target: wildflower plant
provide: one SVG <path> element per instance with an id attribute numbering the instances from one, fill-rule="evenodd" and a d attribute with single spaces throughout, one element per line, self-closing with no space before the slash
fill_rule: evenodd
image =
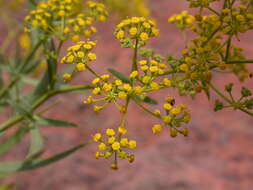
<path id="1" fill-rule="evenodd" d="M 145 48 L 149 41 L 159 35 L 159 30 L 154 20 L 140 16 L 127 17 L 117 24 L 113 35 L 119 42 L 122 48 L 128 48 L 132 50 L 132 60 L 129 64 L 129 71 L 127 75 L 108 67 L 106 73 L 97 73 L 96 68 L 100 64 L 92 64 L 98 57 L 94 52 L 94 48 L 99 41 L 89 39 L 96 32 L 95 21 L 104 22 L 108 16 L 105 5 L 100 2 L 87 1 L 85 6 L 81 0 L 48 0 L 30 4 L 32 8 L 25 18 L 24 25 L 25 31 L 20 38 L 21 46 L 25 51 L 12 57 L 1 57 L 1 72 L 8 74 L 7 81 L 1 74 L 0 81 L 0 102 L 2 108 L 12 109 L 12 116 L 0 124 L 0 137 L 7 137 L 0 145 L 0 155 L 6 153 L 13 146 L 20 142 L 25 135 L 31 133 L 30 148 L 25 159 L 20 161 L 0 163 L 0 177 L 5 177 L 13 173 L 37 168 L 53 163 L 84 147 L 87 143 L 80 144 L 64 152 L 45 159 L 40 157 L 44 151 L 44 139 L 41 133 L 41 126 L 76 127 L 73 123 L 46 117 L 42 115 L 56 103 L 49 104 L 46 108 L 38 110 L 48 99 L 59 94 L 76 91 L 86 91 L 90 93 L 83 98 L 83 103 L 92 105 L 95 112 L 100 113 L 110 104 L 114 105 L 121 115 L 118 126 L 112 126 L 103 132 L 99 131 L 92 136 L 92 140 L 97 144 L 96 159 L 111 159 L 111 168 L 115 170 L 119 168 L 119 160 L 128 160 L 131 164 L 135 159 L 134 151 L 140 143 L 127 136 L 128 128 L 126 118 L 131 102 L 143 109 L 149 115 L 157 119 L 153 125 L 149 126 L 149 130 L 155 134 L 165 131 L 173 138 L 179 135 L 185 136 L 189 135 L 188 123 L 191 117 L 190 110 L 186 105 L 179 102 L 173 97 L 166 95 L 162 101 L 156 100 L 151 97 L 153 93 L 165 89 L 176 89 L 180 95 L 195 97 L 199 93 L 205 93 L 210 100 L 213 92 L 220 97 L 214 103 L 214 110 L 218 111 L 227 108 L 232 108 L 253 116 L 253 99 L 251 90 L 242 85 L 239 97 L 234 94 L 233 83 L 226 84 L 223 91 L 217 88 L 213 81 L 213 75 L 218 74 L 233 74 L 242 82 L 253 76 L 247 64 L 253 63 L 253 60 L 246 58 L 242 49 L 234 44 L 234 40 L 239 39 L 241 34 L 253 29 L 253 5 L 251 0 L 222 0 L 188 0 L 190 7 L 199 9 L 196 15 L 192 15 L 186 11 L 171 16 L 167 21 L 174 24 L 185 34 L 190 30 L 195 36 L 190 39 L 185 38 L 185 46 L 180 57 L 170 55 L 162 56 L 158 54 L 151 48 Z M 90 72 L 94 77 L 87 85 L 71 85 L 72 80 L 78 72 Z M 58 63 L 69 65 L 72 69 L 60 74 Z M 62 46 L 67 40 L 71 40 L 75 43 L 62 52 Z M 222 3 L 223 3 L 221 10 L 212 8 L 213 3 Z M 162 106 L 158 110 L 149 107 L 162 102 Z M 39 77 L 31 78 L 38 68 L 40 68 Z M 31 91 L 24 93 L 26 85 L 30 87 Z M 11 127 L 15 132 L 10 131 Z M 61 57 L 61 52 L 65 53 Z M 42 69 L 39 65 L 44 65 Z"/>

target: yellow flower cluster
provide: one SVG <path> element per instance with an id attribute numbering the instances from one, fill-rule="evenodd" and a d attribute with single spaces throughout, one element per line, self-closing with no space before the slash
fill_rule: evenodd
<path id="1" fill-rule="evenodd" d="M 252 28 L 252 12 L 251 14 L 245 5 L 239 5 L 238 8 L 229 9 L 227 8 L 223 9 L 220 14 L 216 13 L 207 15 L 195 14 L 194 23 L 190 28 L 196 35 L 187 45 L 185 49 L 182 52 L 183 58 L 178 63 L 178 72 L 184 73 L 185 81 L 181 82 L 178 86 L 186 85 L 188 89 L 186 90 L 193 95 L 203 90 L 207 90 L 207 86 L 204 84 L 208 84 L 212 78 L 212 73 L 217 71 L 218 69 L 233 73 L 242 81 L 249 77 L 249 72 L 245 64 L 226 64 L 226 60 L 237 60 L 244 59 L 241 49 L 234 46 L 229 39 L 233 35 L 235 35 L 239 32 L 245 32 Z M 180 19 L 184 10 L 181 14 L 172 16 L 168 21 L 174 22 L 178 27 L 177 18 Z M 228 39 L 224 40 L 224 35 L 228 35 Z M 183 14 L 186 15 L 187 11 Z"/>
<path id="2" fill-rule="evenodd" d="M 136 87 L 135 88 L 139 89 L 137 94 L 141 94 L 141 92 L 145 93 L 146 92 L 158 90 L 164 88 L 166 88 L 171 87 L 172 83 L 167 77 L 160 77 L 163 76 L 167 67 L 167 65 L 163 63 L 162 64 L 160 60 L 150 59 L 143 59 L 137 62 L 141 71 L 134 71 L 128 76 L 136 83 Z"/>
<path id="3" fill-rule="evenodd" d="M 207 7 L 211 4 L 210 3 L 217 1 L 221 1 L 219 0 L 186 0 L 189 1 L 190 5 L 190 7 L 201 7 L 199 8 Z"/>
<path id="4" fill-rule="evenodd" d="M 112 156 L 114 155 L 114 161 L 111 165 L 111 168 L 115 170 L 118 169 L 118 165 L 117 160 L 118 158 L 122 159 L 126 159 L 131 163 L 133 162 L 135 158 L 133 154 L 129 154 L 129 153 L 125 151 L 128 149 L 135 149 L 137 146 L 137 142 L 134 140 L 130 140 L 127 138 L 122 136 L 127 133 L 127 132 L 126 128 L 122 127 L 122 126 L 118 128 L 117 135 L 114 129 L 107 128 L 106 132 L 106 136 L 103 140 L 102 134 L 100 133 L 96 133 L 93 137 L 93 141 L 99 143 L 98 148 L 98 150 L 95 155 L 97 159 L 101 157 L 108 159 Z"/>
<path id="5" fill-rule="evenodd" d="M 62 41 L 66 40 L 70 38 L 76 42 L 80 39 L 80 36 L 84 35 L 87 37 L 96 32 L 96 28 L 92 26 L 93 22 L 97 20 L 101 21 L 105 21 L 107 17 L 107 13 L 103 4 L 89 1 L 87 2 L 88 8 L 85 12 L 83 4 L 81 0 L 50 0 L 38 3 L 37 8 L 31 11 L 28 16 L 24 17 L 27 24 L 27 28 L 25 30 L 29 32 L 30 31 L 37 28 L 41 29 L 45 34 L 50 34 L 55 36 Z"/>
<path id="6" fill-rule="evenodd" d="M 231 10 L 227 8 L 222 10 L 223 15 L 222 16 L 222 20 L 224 24 L 224 26 L 222 30 L 224 33 L 225 34 L 235 34 L 239 32 L 243 33 L 253 28 L 253 13 L 248 11 L 247 8 L 247 6 L 241 5 L 237 8 L 239 9 L 233 9 Z"/>
<path id="7" fill-rule="evenodd" d="M 126 153 L 122 148 L 136 148 L 136 142 L 121 137 L 126 133 L 125 123 L 129 102 L 132 100 L 150 114 L 160 119 L 164 122 L 164 125 L 170 127 L 171 136 L 175 137 L 177 133 L 181 133 L 187 136 L 188 132 L 186 128 L 181 130 L 180 127 L 182 122 L 186 123 L 190 120 L 190 115 L 185 105 L 174 106 L 173 102 L 168 97 L 166 100 L 167 102 L 164 107 L 166 114 L 161 116 L 159 109 L 154 113 L 146 108 L 141 104 L 144 102 L 152 104 L 156 103 L 156 101 L 149 97 L 148 93 L 152 91 L 156 91 L 163 88 L 168 88 L 174 85 L 173 77 L 169 78 L 167 75 L 171 70 L 168 69 L 168 64 L 165 64 L 165 59 L 161 56 L 157 54 L 152 50 L 148 49 L 143 49 L 139 52 L 141 46 L 139 43 L 144 42 L 151 37 L 157 35 L 155 25 L 152 21 L 147 20 L 141 17 L 134 17 L 125 20 L 118 25 L 115 35 L 119 39 L 123 40 L 129 38 L 125 35 L 131 36 L 129 40 L 136 40 L 134 50 L 135 54 L 135 58 L 132 64 L 132 69 L 128 76 L 112 69 L 108 71 L 116 77 L 112 77 L 108 74 L 100 75 L 90 68 L 86 63 L 93 60 L 89 54 L 91 54 L 90 50 L 94 47 L 90 42 L 80 42 L 76 45 L 69 48 L 67 55 L 62 59 L 62 63 L 75 64 L 78 71 L 85 70 L 86 67 L 95 77 L 91 83 L 93 87 L 91 91 L 92 95 L 90 95 L 82 102 L 85 104 L 94 104 L 93 109 L 97 114 L 112 102 L 115 105 L 122 115 L 120 127 L 116 138 L 114 129 L 107 129 L 106 131 L 107 139 L 102 140 L 102 135 L 98 133 L 94 135 L 93 140 L 100 143 L 98 147 L 99 151 L 95 154 L 97 158 L 101 157 L 108 158 L 114 154 L 115 158 L 127 158 L 131 163 L 135 157 Z M 156 133 L 161 130 L 162 126 L 157 125 L 153 127 L 153 132 Z M 117 160 L 116 159 L 112 165 L 112 169 L 118 169 Z M 144 40 L 142 34 L 144 33 L 148 34 L 148 38 Z M 71 75 L 67 76 L 64 76 L 65 80 L 69 80 Z M 91 47 L 87 48 L 88 43 Z M 122 33 L 123 31 L 123 36 L 119 37 Z M 126 35 L 124 33 L 128 31 Z"/>
<path id="8" fill-rule="evenodd" d="M 165 115 L 162 115 L 160 110 L 156 109 L 158 110 L 153 111 L 153 114 L 157 117 L 163 121 L 163 125 L 157 124 L 152 127 L 152 132 L 155 134 L 160 133 L 162 129 L 164 126 L 169 128 L 170 133 L 171 137 L 176 137 L 179 132 L 185 136 L 188 136 L 188 128 L 181 129 L 181 124 L 184 123 L 188 123 L 190 119 L 190 114 L 187 109 L 186 105 L 182 104 L 175 106 L 174 107 L 175 101 L 174 99 L 170 97 L 166 97 L 165 99 L 165 103 L 163 106 L 164 112 L 165 110 Z"/>
<path id="9" fill-rule="evenodd" d="M 61 59 L 61 63 L 64 64 L 71 64 L 75 65 L 75 68 L 72 74 L 65 73 L 64 76 L 65 81 L 67 81 L 71 80 L 72 77 L 77 71 L 82 72 L 80 71 L 85 71 L 88 66 L 87 67 L 87 63 L 92 61 L 96 60 L 96 54 L 92 52 L 92 50 L 96 44 L 96 42 L 92 41 L 81 41 L 76 44 L 77 45 L 71 46 L 67 51 L 69 52 Z"/>
<path id="10" fill-rule="evenodd" d="M 133 95 L 131 94 L 135 93 L 135 89 L 128 83 L 124 83 L 122 80 L 118 79 L 112 79 L 112 82 L 109 81 L 110 77 L 111 76 L 106 74 L 95 78 L 92 82 L 93 86 L 94 84 L 94 90 L 93 88 L 92 93 L 93 95 L 102 96 L 101 98 L 96 99 L 91 96 L 87 96 L 89 97 L 84 101 L 84 104 L 88 104 L 100 102 L 104 102 L 103 105 L 94 105 L 93 110 L 97 113 L 98 113 L 110 103 L 113 102 L 122 114 L 126 111 L 124 106 L 120 106 L 117 102 L 117 100 L 126 100 L 128 96 Z"/>
<path id="11" fill-rule="evenodd" d="M 115 34 L 115 37 L 122 42 L 124 42 L 124 40 L 129 40 L 129 39 L 137 41 L 145 42 L 151 38 L 152 37 L 159 35 L 159 31 L 156 27 L 156 23 L 154 21 L 146 19 L 147 18 L 141 17 L 131 17 L 133 18 L 126 19 L 124 20 L 118 24 L 114 34 Z M 135 47 L 135 43 L 133 43 L 132 47 Z"/>
<path id="12" fill-rule="evenodd" d="M 179 14 L 175 14 L 171 16 L 168 20 L 168 22 L 173 23 L 175 23 L 178 28 L 184 30 L 182 29 L 191 28 L 193 26 L 195 19 L 195 17 L 191 15 L 189 15 L 188 11 L 183 11 Z"/>
<path id="13" fill-rule="evenodd" d="M 104 2 L 108 8 L 112 11 L 117 13 L 119 15 L 120 19 L 123 18 L 125 18 L 132 15 L 139 16 L 148 17 L 150 12 L 147 6 L 147 0 L 134 0 L 128 1 L 130 0 L 104 0 Z"/>

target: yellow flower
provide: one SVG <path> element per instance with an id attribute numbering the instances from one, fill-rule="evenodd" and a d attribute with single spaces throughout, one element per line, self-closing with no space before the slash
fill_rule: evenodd
<path id="1" fill-rule="evenodd" d="M 177 115 L 181 113 L 181 107 L 178 106 L 178 107 L 172 109 L 171 112 L 172 114 Z"/>
<path id="2" fill-rule="evenodd" d="M 72 64 L 74 60 L 74 56 L 72 55 L 71 55 L 69 57 L 68 55 L 66 62 L 71 64 L 71 62 Z"/>
<path id="3" fill-rule="evenodd" d="M 155 134 L 160 133 L 162 129 L 162 126 L 158 124 L 154 125 L 152 128 L 152 132 Z"/>
<path id="4" fill-rule="evenodd" d="M 122 91 L 118 93 L 118 97 L 121 99 L 126 99 L 127 95 L 125 92 Z"/>
<path id="5" fill-rule="evenodd" d="M 187 72 L 188 70 L 189 69 L 187 64 L 183 64 L 179 66 L 179 69 L 182 71 Z"/>
<path id="6" fill-rule="evenodd" d="M 146 65 L 147 64 L 147 60 L 142 60 L 138 62 L 140 63 L 138 64 L 142 65 Z"/>
<path id="7" fill-rule="evenodd" d="M 130 78 L 136 78 L 134 77 L 138 76 L 138 71 L 132 71 L 130 75 Z"/>
<path id="8" fill-rule="evenodd" d="M 123 127 L 119 127 L 118 130 L 119 133 L 124 135 L 125 134 L 127 133 L 127 129 Z"/>
<path id="9" fill-rule="evenodd" d="M 92 85 L 93 83 L 94 85 L 98 83 L 99 83 L 100 79 L 101 78 L 96 78 L 92 81 Z"/>
<path id="10" fill-rule="evenodd" d="M 77 57 L 80 58 L 84 58 L 85 54 L 84 56 L 84 52 L 80 51 L 77 52 Z"/>
<path id="11" fill-rule="evenodd" d="M 142 82 L 145 84 L 148 84 L 150 82 L 151 78 L 150 76 L 145 76 L 142 78 Z"/>
<path id="12" fill-rule="evenodd" d="M 120 151 L 119 153 L 119 157 L 123 159 L 127 157 L 127 153 L 123 151 Z"/>
<path id="13" fill-rule="evenodd" d="M 123 89 L 124 87 L 124 91 L 125 90 L 128 92 L 132 90 L 132 89 L 131 85 L 127 84 L 124 84 Z"/>
<path id="14" fill-rule="evenodd" d="M 176 137 L 178 132 L 177 131 L 175 128 L 170 128 L 170 136 L 174 138 L 175 137 Z"/>
<path id="15" fill-rule="evenodd" d="M 92 61 L 97 59 L 96 54 L 89 52 L 91 53 L 87 53 L 89 54 L 87 55 L 90 61 L 91 60 Z"/>
<path id="16" fill-rule="evenodd" d="M 150 68 L 146 65 L 145 65 L 141 67 L 142 72 L 143 71 L 146 71 Z"/>
<path id="17" fill-rule="evenodd" d="M 80 71 L 80 72 L 85 70 L 86 69 L 85 64 L 81 63 L 78 63 L 76 66 L 77 70 Z"/>
<path id="18" fill-rule="evenodd" d="M 96 88 L 94 88 L 92 92 L 92 93 L 96 95 L 100 93 L 101 89 L 98 87 Z"/>
<path id="19" fill-rule="evenodd" d="M 129 148 L 132 149 L 136 148 L 137 146 L 137 145 L 136 141 L 132 140 L 130 140 L 128 144 Z"/>
<path id="20" fill-rule="evenodd" d="M 157 72 L 158 71 L 158 67 L 156 66 L 152 66 L 148 69 L 152 72 Z"/>
<path id="21" fill-rule="evenodd" d="M 159 30 L 155 28 L 152 28 L 152 33 L 154 36 L 158 36 L 159 34 Z"/>
<path id="22" fill-rule="evenodd" d="M 140 34 L 140 39 L 143 41 L 145 41 L 149 39 L 149 37 L 147 33 L 143 32 Z"/>
<path id="23" fill-rule="evenodd" d="M 102 151 L 106 150 L 107 146 L 106 148 L 106 144 L 102 143 L 101 142 L 98 146 L 98 148 L 101 152 Z"/>
<path id="24" fill-rule="evenodd" d="M 83 47 L 88 50 L 89 50 L 93 47 L 89 44 L 84 44 Z"/>
<path id="25" fill-rule="evenodd" d="M 135 24 L 139 22 L 140 22 L 140 18 L 138 17 L 132 17 L 131 20 L 132 23 Z"/>
<path id="26" fill-rule="evenodd" d="M 93 108 L 94 112 L 98 113 L 99 112 L 104 108 L 101 106 L 96 106 L 96 104 Z"/>
<path id="27" fill-rule="evenodd" d="M 122 81 L 120 80 L 115 80 L 115 84 L 118 86 L 122 85 Z"/>
<path id="28" fill-rule="evenodd" d="M 140 86 L 136 86 L 134 89 L 134 93 L 138 95 L 140 95 L 142 92 L 142 87 Z"/>
<path id="29" fill-rule="evenodd" d="M 96 152 L 95 157 L 97 159 L 99 159 L 100 155 L 100 153 L 98 152 Z"/>
<path id="30" fill-rule="evenodd" d="M 110 76 L 108 75 L 103 75 L 100 77 L 104 80 L 109 79 Z"/>
<path id="31" fill-rule="evenodd" d="M 160 116 L 161 114 L 160 110 L 157 109 L 152 112 L 157 116 Z"/>
<path id="32" fill-rule="evenodd" d="M 143 26 L 148 29 L 152 26 L 148 23 L 146 22 L 145 22 L 144 21 Z"/>
<path id="33" fill-rule="evenodd" d="M 165 122 L 163 123 L 169 124 L 171 122 L 172 118 L 171 116 L 165 116 L 161 119 Z"/>
<path id="34" fill-rule="evenodd" d="M 79 35 L 73 35 L 75 36 L 71 36 L 73 37 L 71 38 L 73 42 L 78 42 L 80 38 Z"/>
<path id="35" fill-rule="evenodd" d="M 112 129 L 108 128 L 106 131 L 106 135 L 110 136 L 114 136 L 115 135 L 115 131 Z"/>
<path id="36" fill-rule="evenodd" d="M 165 78 L 163 79 L 163 83 L 166 87 L 170 87 L 171 85 L 171 80 L 167 79 L 169 78 Z"/>
<path id="37" fill-rule="evenodd" d="M 151 82 L 151 84 L 150 85 L 152 90 L 156 90 L 160 89 L 160 88 L 159 84 L 155 82 Z"/>
<path id="38" fill-rule="evenodd" d="M 168 104 L 164 104 L 163 106 L 165 110 L 171 110 L 172 109 L 172 105 L 167 103 Z"/>
<path id="39" fill-rule="evenodd" d="M 108 142 L 109 144 L 113 144 L 115 142 L 116 138 L 114 137 L 110 137 L 109 139 L 108 137 Z"/>
<path id="40" fill-rule="evenodd" d="M 63 17 L 64 15 L 65 17 L 65 13 L 66 14 L 64 10 L 60 10 L 58 13 L 58 15 Z"/>
<path id="41" fill-rule="evenodd" d="M 120 143 L 118 142 L 114 142 L 112 145 L 112 149 L 115 151 L 119 150 L 120 148 Z"/>
<path id="42" fill-rule="evenodd" d="M 108 92 L 109 91 L 112 89 L 112 84 L 108 83 L 104 83 L 103 87 L 102 87 L 104 91 Z"/>
<path id="43" fill-rule="evenodd" d="M 116 38 L 119 39 L 119 40 L 124 38 L 125 34 L 126 33 L 122 30 L 119 30 L 116 35 Z"/>
<path id="44" fill-rule="evenodd" d="M 121 138 L 120 143 L 122 147 L 126 147 L 128 144 L 128 139 L 126 138 Z"/>
<path id="45" fill-rule="evenodd" d="M 130 27 L 129 33 L 130 35 L 135 36 L 136 35 L 138 31 L 136 27 L 132 27 L 131 29 Z"/>
<path id="46" fill-rule="evenodd" d="M 93 137 L 93 141 L 97 142 L 101 140 L 102 138 L 102 137 L 101 133 L 96 133 Z"/>
<path id="47" fill-rule="evenodd" d="M 71 80 L 71 75 L 67 73 L 66 72 L 63 76 L 64 80 L 67 81 Z"/>

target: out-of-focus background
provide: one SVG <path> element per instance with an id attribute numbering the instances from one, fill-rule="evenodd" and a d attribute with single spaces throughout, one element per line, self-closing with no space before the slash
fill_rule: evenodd
<path id="1" fill-rule="evenodd" d="M 253 190 L 253 119 L 239 111 L 229 110 L 224 110 L 217 113 L 213 111 L 214 94 L 209 102 L 204 94 L 198 95 L 194 101 L 190 98 L 178 96 L 175 90 L 163 90 L 153 96 L 161 100 L 167 95 L 176 97 L 176 103 L 184 103 L 188 105 L 193 118 L 189 124 L 190 134 L 187 138 L 182 136 L 172 139 L 165 130 L 159 135 L 152 134 L 151 127 L 159 121 L 149 116 L 138 107 L 131 103 L 130 107 L 127 125 L 130 137 L 138 141 L 138 147 L 135 151 L 136 161 L 130 165 L 127 161 L 120 161 L 118 171 L 113 171 L 109 168 L 110 162 L 102 159 L 96 160 L 93 156 L 96 150 L 96 145 L 90 145 L 62 161 L 44 168 L 29 172 L 19 173 L 14 176 L 1 181 L 4 182 L 14 182 L 17 190 L 130 190 Z M 56 98 L 63 102 L 47 113 L 57 119 L 64 119 L 77 123 L 81 126 L 76 129 L 69 129 L 47 128 L 42 132 L 46 138 L 47 156 L 60 152 L 81 142 L 91 140 L 91 135 L 106 128 L 116 128 L 119 123 L 119 114 L 113 106 L 106 109 L 98 115 L 93 112 L 91 107 L 83 105 L 82 101 L 89 93 L 71 93 Z M 184 46 L 182 35 L 175 26 L 167 22 L 168 17 L 183 10 L 189 10 L 186 0 L 150 0 L 148 5 L 151 17 L 157 21 L 161 34 L 150 42 L 148 46 L 156 49 L 158 53 L 164 54 L 169 53 L 179 56 Z M 107 67 L 116 68 L 125 73 L 129 71 L 132 52 L 127 49 L 121 49 L 118 41 L 114 39 L 112 34 L 119 19 L 115 16 L 111 16 L 108 21 L 98 26 L 98 44 L 96 51 L 98 59 L 92 67 L 100 73 L 106 73 Z M 27 151 L 29 137 L 22 144 L 12 150 L 10 154 L 0 159 L 1 160 L 15 160 L 22 157 Z M 253 57 L 253 34 L 248 33 L 240 37 L 241 41 L 237 44 L 246 49 L 244 54 Z M 240 84 L 235 77 L 228 75 L 216 75 L 213 81 L 221 88 L 230 81 L 236 82 L 236 88 L 240 89 Z M 86 84 L 91 81 L 91 76 L 85 73 L 78 76 L 74 83 L 79 84 Z M 6 36 L 3 24 L 2 26 L 0 39 Z M 244 84 L 252 87 L 252 78 Z M 25 9 L 21 9 L 21 13 L 17 10 L 16 14 L 24 14 Z"/>

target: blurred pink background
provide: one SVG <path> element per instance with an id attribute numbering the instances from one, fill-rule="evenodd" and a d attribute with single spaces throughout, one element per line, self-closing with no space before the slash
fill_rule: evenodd
<path id="1" fill-rule="evenodd" d="M 130 138 L 138 141 L 138 147 L 135 152 L 136 160 L 132 165 L 123 160 L 119 162 L 119 171 L 113 171 L 109 168 L 110 162 L 103 159 L 96 160 L 93 156 L 96 150 L 96 145 L 94 144 L 82 149 L 66 159 L 48 167 L 29 172 L 19 173 L 1 182 L 15 182 L 17 190 L 119 190 L 242 190 L 253 190 L 253 119 L 238 111 L 224 110 L 217 113 L 213 112 L 214 93 L 212 96 L 212 102 L 208 101 L 204 94 L 198 95 L 194 101 L 187 97 L 178 97 L 176 90 L 164 90 L 153 96 L 162 100 L 166 95 L 176 96 L 176 103 L 184 103 L 188 105 L 193 118 L 189 124 L 190 136 L 186 138 L 181 136 L 172 140 L 165 129 L 160 135 L 152 135 L 151 126 L 160 122 L 151 117 L 134 104 L 130 105 L 127 124 Z M 67 119 L 80 125 L 79 129 L 69 129 L 47 128 L 43 130 L 48 149 L 45 157 L 65 150 L 81 142 L 89 141 L 93 133 L 101 131 L 106 128 L 116 128 L 119 123 L 117 110 L 112 106 L 103 111 L 98 115 L 92 112 L 92 107 L 83 106 L 82 101 L 89 93 L 73 93 L 54 98 L 64 102 L 46 114 L 57 119 Z M 187 8 L 187 4 L 185 0 L 174 1 L 170 0 L 150 0 L 150 6 L 152 17 L 157 20 L 161 35 L 150 42 L 148 47 L 152 47 L 162 54 L 169 53 L 179 55 L 184 46 L 181 34 L 175 26 L 167 22 L 167 18 L 171 15 Z M 100 73 L 106 73 L 108 67 L 118 69 L 125 73 L 129 71 L 132 51 L 120 48 L 119 42 L 113 38 L 112 34 L 116 23 L 112 17 L 108 22 L 98 25 L 98 45 L 96 49 L 98 59 L 92 67 Z M 0 160 L 15 160 L 24 156 L 28 148 L 28 139 L 8 155 Z M 245 52 L 249 57 L 253 58 L 253 35 L 249 33 L 241 37 L 240 46 L 246 48 Z M 230 81 L 236 82 L 238 90 L 241 86 L 234 76 L 215 76 L 214 82 L 221 88 Z M 79 76 L 75 83 L 80 84 L 87 84 L 92 77 L 88 74 L 84 74 Z M 244 84 L 252 89 L 252 78 Z"/>

